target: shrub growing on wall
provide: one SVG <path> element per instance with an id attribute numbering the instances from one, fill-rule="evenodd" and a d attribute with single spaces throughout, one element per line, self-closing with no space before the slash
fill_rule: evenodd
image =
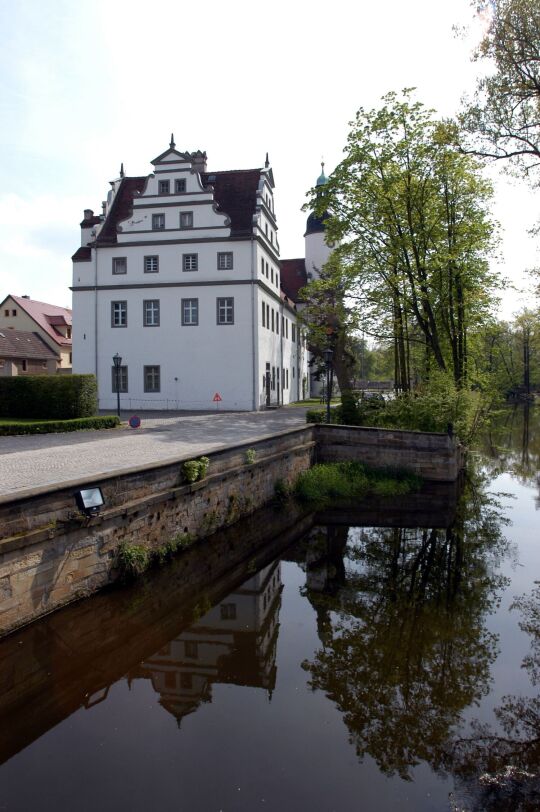
<path id="1" fill-rule="evenodd" d="M 97 385 L 95 375 L 45 376 L 23 376 L 8 378 L 0 378 L 0 417 L 55 419 L 69 419 L 94 416 L 97 411 Z"/>

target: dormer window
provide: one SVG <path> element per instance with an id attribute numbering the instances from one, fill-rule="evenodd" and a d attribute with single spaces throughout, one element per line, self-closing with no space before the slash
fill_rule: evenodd
<path id="1" fill-rule="evenodd" d="M 160 195 L 168 195 L 170 192 L 170 181 L 168 180 L 160 180 L 158 184 L 158 190 Z"/>
<path id="2" fill-rule="evenodd" d="M 175 182 L 175 193 L 179 194 L 181 193 L 185 193 L 186 191 L 186 180 L 184 179 L 176 179 Z"/>
<path id="3" fill-rule="evenodd" d="M 193 228 L 193 212 L 180 212 L 180 228 L 182 229 Z"/>

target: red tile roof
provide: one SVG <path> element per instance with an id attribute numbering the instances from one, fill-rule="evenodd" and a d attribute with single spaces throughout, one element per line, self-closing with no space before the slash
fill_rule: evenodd
<path id="1" fill-rule="evenodd" d="M 39 360 L 58 359 L 58 355 L 45 343 L 37 333 L 17 330 L 12 328 L 0 328 L 0 357 L 7 359 L 11 358 L 16 359 L 35 359 Z"/>
<path id="2" fill-rule="evenodd" d="M 300 300 L 299 290 L 306 285 L 308 281 L 304 258 L 298 258 L 296 259 L 289 259 L 281 260 L 281 288 L 289 299 L 296 303 Z"/>
<path id="3" fill-rule="evenodd" d="M 22 297 L 11 295 L 11 297 L 21 309 L 25 311 L 36 323 L 56 344 L 66 347 L 71 347 L 72 341 L 64 336 L 53 326 L 49 320 L 50 317 L 63 317 L 63 323 L 67 325 L 72 325 L 72 310 Z"/>
<path id="4" fill-rule="evenodd" d="M 141 177 L 124 177 L 121 181 L 104 223 L 96 239 L 97 243 L 117 243 L 117 227 L 120 222 L 128 218 L 132 212 L 132 202 L 135 194 L 142 192 L 146 184 L 147 176 Z"/>
<path id="5" fill-rule="evenodd" d="M 261 169 L 252 169 L 248 170 L 235 170 L 216 172 L 205 172 L 200 174 L 203 185 L 211 185 L 214 189 L 214 198 L 221 212 L 227 214 L 231 221 L 231 236 L 239 236 L 251 234 L 253 226 L 253 216 L 256 210 L 256 197 L 261 175 Z"/>

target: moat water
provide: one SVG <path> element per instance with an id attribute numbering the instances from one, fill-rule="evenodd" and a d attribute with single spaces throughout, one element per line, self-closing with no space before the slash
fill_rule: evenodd
<path id="1" fill-rule="evenodd" d="M 540 809 L 540 512 L 540 409 L 505 409 L 474 453 L 460 500 L 441 507 L 440 496 L 425 495 L 423 502 L 380 510 L 368 505 L 356 516 L 328 514 L 289 544 L 284 536 L 200 594 L 192 594 L 174 577 L 176 561 L 133 587 L 111 590 L 53 615 L 0 642 L 0 810 L 174 810 L 178 812 L 345 812 L 397 810 L 419 812 Z"/>

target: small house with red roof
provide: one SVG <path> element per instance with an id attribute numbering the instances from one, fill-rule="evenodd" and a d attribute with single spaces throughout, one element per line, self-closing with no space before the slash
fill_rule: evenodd
<path id="1" fill-rule="evenodd" d="M 17 296 L 9 294 L 0 305 L 0 331 L 5 332 L 11 330 L 18 330 L 36 334 L 51 351 L 56 359 L 56 371 L 70 372 L 72 365 L 72 313 L 70 309 L 34 300 L 27 295 Z M 52 371 L 50 362 L 47 371 Z"/>
<path id="2" fill-rule="evenodd" d="M 73 370 L 78 373 L 97 374 L 100 409 L 115 409 L 118 389 L 124 409 L 227 409 L 254 410 L 301 399 L 307 368 L 307 350 L 298 319 L 295 300 L 282 285 L 277 221 L 274 206 L 274 176 L 267 157 L 264 166 L 252 169 L 208 171 L 206 152 L 177 151 L 173 136 L 168 148 L 154 159 L 150 175 L 127 177 L 122 166 L 119 177 L 112 181 L 100 215 L 87 208 L 81 226 L 81 244 L 73 256 Z M 113 356 L 121 357 L 118 372 L 113 363 Z"/>

